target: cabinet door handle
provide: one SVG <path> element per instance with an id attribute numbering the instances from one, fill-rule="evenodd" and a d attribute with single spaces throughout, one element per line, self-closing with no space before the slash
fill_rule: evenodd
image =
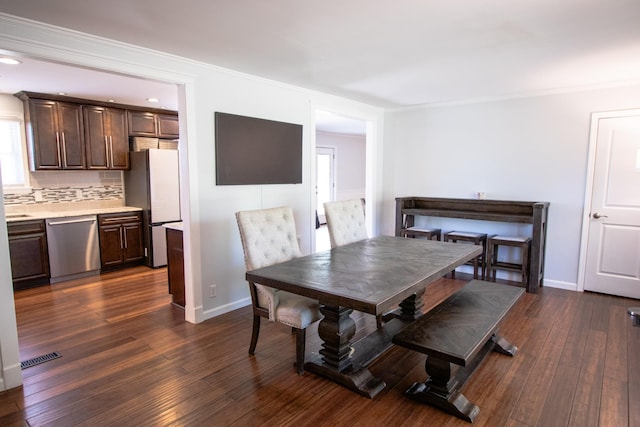
<path id="1" fill-rule="evenodd" d="M 105 218 L 101 219 L 101 222 L 106 223 L 116 222 L 131 221 L 139 221 L 139 217 L 135 216 L 127 216 L 125 217 L 109 218 Z"/>
<path id="2" fill-rule="evenodd" d="M 65 168 L 66 167 L 68 166 L 66 152 L 66 143 L 65 136 L 64 132 L 61 132 L 61 142 L 62 160 L 62 164 Z"/>
<path id="3" fill-rule="evenodd" d="M 120 244 L 120 248 L 122 251 L 123 247 L 123 230 L 121 226 L 119 230 Z"/>
<path id="4" fill-rule="evenodd" d="M 113 151 L 113 145 L 112 136 L 109 136 L 110 146 L 109 152 L 110 154 L 110 166 L 112 167 L 114 166 Z"/>
<path id="5" fill-rule="evenodd" d="M 124 240 L 123 238 L 124 249 L 127 249 L 128 247 L 127 236 L 127 232 L 126 228 L 123 227 L 123 232 Z"/>
<path id="6" fill-rule="evenodd" d="M 105 144 L 105 164 L 108 169 L 109 167 L 109 145 L 108 136 L 106 135 L 104 136 Z"/>
<path id="7" fill-rule="evenodd" d="M 56 131 L 56 146 L 58 158 L 58 168 L 62 168 L 62 162 L 60 144 L 60 136 L 58 131 Z"/>

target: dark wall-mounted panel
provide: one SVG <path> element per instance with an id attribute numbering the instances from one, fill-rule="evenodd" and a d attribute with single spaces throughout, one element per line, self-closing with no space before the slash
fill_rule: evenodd
<path id="1" fill-rule="evenodd" d="M 215 112 L 216 180 L 216 185 L 251 185 L 274 184 L 295 184 L 302 183 L 302 125 L 255 118 L 225 113 Z"/>

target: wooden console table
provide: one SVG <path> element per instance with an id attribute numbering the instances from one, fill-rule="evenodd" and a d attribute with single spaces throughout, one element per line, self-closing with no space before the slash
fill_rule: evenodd
<path id="1" fill-rule="evenodd" d="M 402 236 L 403 229 L 414 226 L 415 216 L 428 216 L 490 221 L 516 223 L 532 224 L 532 242 L 529 279 L 527 288 L 527 292 L 536 293 L 543 282 L 547 223 L 549 202 L 539 202 L 496 200 L 463 199 L 416 197 L 398 197 L 396 203 L 395 236 Z"/>

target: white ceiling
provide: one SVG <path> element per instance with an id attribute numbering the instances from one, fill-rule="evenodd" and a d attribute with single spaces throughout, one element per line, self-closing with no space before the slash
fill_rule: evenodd
<path id="1" fill-rule="evenodd" d="M 387 108 L 395 108 L 415 105 L 453 103 L 522 96 L 640 82 L 640 0 L 405 0 L 399 1 L 363 0 L 308 2 L 297 0 L 192 0 L 185 2 L 170 0 L 0 0 L 1 12 L 182 56 L 246 73 L 338 95 Z M 175 110 L 175 88 L 170 87 L 174 97 L 166 106 Z M 91 92 L 91 87 L 59 90 Z M 124 100 L 126 93 L 110 95 Z M 146 98 L 149 94 L 133 92 L 137 96 Z M 0 78 L 0 91 L 7 85 Z M 74 77 L 70 86 L 80 81 Z"/>

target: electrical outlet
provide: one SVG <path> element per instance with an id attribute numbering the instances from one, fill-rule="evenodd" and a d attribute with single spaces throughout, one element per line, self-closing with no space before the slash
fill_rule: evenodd
<path id="1" fill-rule="evenodd" d="M 217 296 L 217 286 L 215 285 L 211 285 L 210 288 L 210 297 L 212 298 Z"/>

